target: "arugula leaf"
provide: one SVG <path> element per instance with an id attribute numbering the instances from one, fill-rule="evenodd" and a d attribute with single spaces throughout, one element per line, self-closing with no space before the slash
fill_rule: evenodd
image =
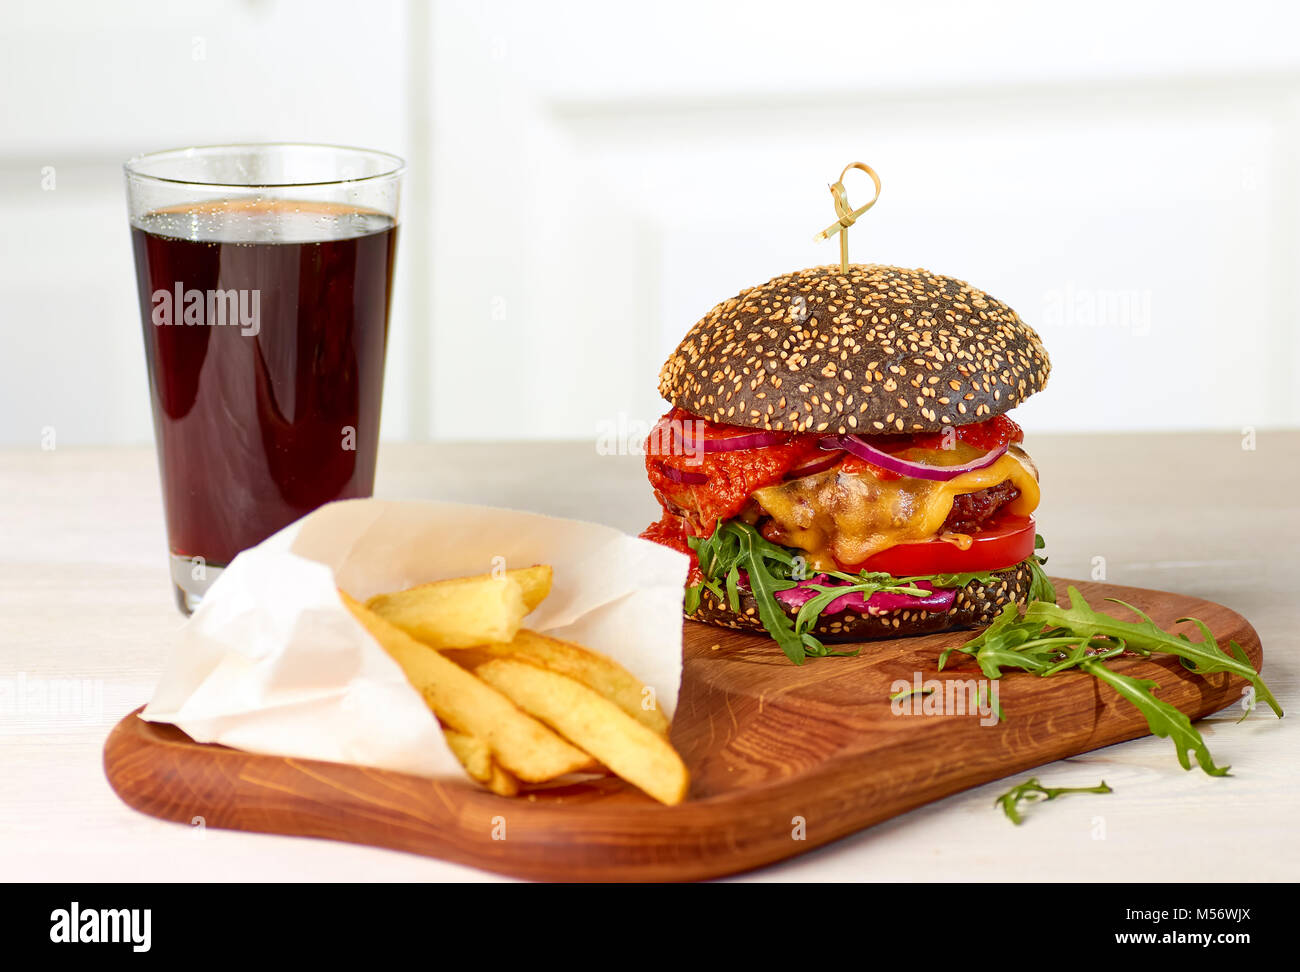
<path id="1" fill-rule="evenodd" d="M 896 582 L 901 583 L 912 582 L 924 580 L 930 582 L 935 589 L 958 589 L 963 588 L 973 581 L 978 581 L 986 584 L 994 582 L 994 571 L 972 571 L 971 572 L 928 575 L 919 575 L 911 577 L 897 578 Z"/>
<path id="2" fill-rule="evenodd" d="M 1189 751 L 1194 752 L 1197 762 L 1205 773 L 1214 776 L 1228 775 L 1229 766 L 1220 767 L 1216 766 L 1205 742 L 1186 714 L 1168 703 L 1157 699 L 1151 692 L 1159 686 L 1155 681 L 1134 678 L 1114 671 L 1096 659 L 1086 659 L 1079 664 L 1081 669 L 1108 684 L 1143 713 L 1153 734 L 1161 738 L 1171 738 L 1175 744 L 1178 760 L 1183 769 L 1190 770 Z"/>
<path id="3" fill-rule="evenodd" d="M 835 600 L 842 596 L 853 593 L 861 593 L 865 599 L 880 591 L 924 597 L 933 593 L 909 583 L 887 584 L 876 581 L 867 581 L 861 583 L 846 585 L 826 585 L 816 584 L 806 585 L 807 588 L 819 592 L 800 607 L 796 621 L 797 630 L 809 630 L 826 607 Z"/>
<path id="4" fill-rule="evenodd" d="M 1196 618 L 1179 618 L 1178 622 L 1188 622 L 1197 626 L 1202 634 L 1202 640 L 1196 643 L 1185 636 L 1167 633 L 1157 626 L 1148 615 L 1133 605 L 1115 598 L 1106 599 L 1129 609 L 1140 618 L 1140 622 L 1127 622 L 1113 618 L 1092 608 L 1074 586 L 1068 588 L 1070 606 L 1065 608 L 1043 602 L 1034 602 L 1028 605 L 1024 617 L 1026 622 L 1040 622 L 1045 625 L 1067 627 L 1077 631 L 1085 627 L 1091 630 L 1092 636 L 1108 638 L 1123 642 L 1143 653 L 1159 652 L 1177 655 L 1187 663 L 1186 667 L 1197 674 L 1206 675 L 1226 671 L 1245 679 L 1254 687 L 1257 698 L 1267 703 L 1278 717 L 1284 715 L 1281 707 L 1258 673 L 1244 656 L 1234 657 L 1222 651 L 1205 623 Z"/>
<path id="5" fill-rule="evenodd" d="M 798 586 L 795 552 L 767 540 L 752 525 L 736 520 L 720 520 L 709 538 L 688 538 L 688 543 L 697 554 L 703 581 L 687 589 L 684 604 L 689 614 L 698 609 L 703 590 L 708 589 L 718 600 L 727 603 L 733 611 L 739 611 L 740 571 L 745 571 L 748 586 L 756 602 L 761 623 L 791 661 L 801 665 L 807 656 L 854 655 L 858 651 L 833 651 L 811 633 L 820 616 L 829 604 L 845 594 L 860 593 L 866 600 L 879 591 L 922 597 L 933 593 L 917 585 L 924 580 L 935 589 L 963 588 L 973 581 L 992 583 L 992 571 L 983 571 L 897 578 L 887 573 L 865 571 L 855 574 L 839 571 L 819 571 L 846 583 L 805 585 L 816 591 L 791 620 L 775 593 Z"/>
<path id="6" fill-rule="evenodd" d="M 991 698 L 995 723 L 1001 723 L 1004 719 L 1004 714 L 998 696 L 994 693 Z M 987 684 L 980 684 L 978 694 L 978 704 L 981 712 L 989 700 L 990 692 Z"/>
<path id="7" fill-rule="evenodd" d="M 1040 601 L 1052 603 L 1056 602 L 1056 594 L 1054 586 L 1048 577 L 1042 565 L 1046 558 L 1031 557 L 1025 561 L 1031 575 L 1030 587 L 1027 594 L 1029 602 Z"/>
<path id="8" fill-rule="evenodd" d="M 1105 660 L 1127 650 L 1146 656 L 1159 653 L 1176 655 L 1188 670 L 1202 675 L 1225 671 L 1248 680 L 1259 699 L 1264 699 L 1279 716 L 1283 715 L 1279 705 L 1236 641 L 1229 644 L 1230 655 L 1222 652 L 1207 625 L 1195 618 L 1178 619 L 1198 626 L 1202 636 L 1201 641 L 1163 631 L 1144 612 L 1122 601 L 1116 601 L 1134 612 L 1140 621 L 1121 621 L 1093 609 L 1073 585 L 1067 589 L 1069 604 L 1064 608 L 1051 601 L 1033 600 L 1022 613 L 1014 603 L 1007 606 L 988 628 L 966 643 L 943 650 L 938 661 L 941 671 L 956 651 L 972 657 L 988 679 L 1000 678 L 1004 669 L 1020 669 L 1045 678 L 1075 667 L 1106 683 L 1143 713 L 1153 734 L 1173 740 L 1180 765 L 1190 770 L 1190 753 L 1208 775 L 1226 775 L 1228 768 L 1216 766 L 1204 741 L 1187 716 L 1173 706 L 1155 697 L 1156 682 L 1125 676 L 1104 665 Z"/>
<path id="9" fill-rule="evenodd" d="M 997 797 L 994 806 L 1001 806 L 1007 817 L 1017 826 L 1024 822 L 1018 806 L 1021 801 L 1042 802 L 1056 799 L 1066 794 L 1083 793 L 1108 794 L 1114 792 L 1103 780 L 1095 787 L 1061 787 L 1051 788 L 1042 786 L 1036 777 L 1032 777 Z"/>
<path id="10" fill-rule="evenodd" d="M 806 655 L 806 644 L 796 632 L 795 625 L 781 608 L 775 597 L 776 592 L 797 586 L 794 581 L 779 579 L 769 572 L 764 561 L 762 549 L 754 542 L 755 538 L 762 539 L 753 528 L 739 531 L 740 561 L 744 562 L 747 568 L 750 589 L 754 596 L 761 622 L 790 660 L 796 664 L 802 664 Z"/>
<path id="11" fill-rule="evenodd" d="M 730 608 L 733 612 L 740 612 L 739 581 L 739 569 L 738 565 L 733 565 L 727 573 L 726 578 L 726 588 L 728 604 Z"/>

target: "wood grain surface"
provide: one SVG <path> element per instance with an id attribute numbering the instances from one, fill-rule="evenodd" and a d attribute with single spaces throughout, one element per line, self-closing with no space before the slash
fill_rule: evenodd
<path id="1" fill-rule="evenodd" d="M 1016 672 L 998 685 L 1005 721 L 991 725 L 977 713 L 926 714 L 919 698 L 914 713 L 898 712 L 889 699 L 897 680 L 977 680 L 981 673 L 969 662 L 938 674 L 935 663 L 942 648 L 970 637 L 965 631 L 864 644 L 856 657 L 815 659 L 795 667 L 765 638 L 689 622 L 685 628 L 683 682 L 673 728 L 673 740 L 692 772 L 691 799 L 676 807 L 662 806 L 618 780 L 546 789 L 515 799 L 497 797 L 465 781 L 434 781 L 389 771 L 253 754 L 194 742 L 174 727 L 149 724 L 130 714 L 114 728 L 103 750 L 107 779 L 124 802 L 147 814 L 193 825 L 343 840 L 419 853 L 519 877 L 544 880 L 697 880 L 733 874 L 791 857 L 957 791 L 1149 732 L 1141 714 L 1087 674 L 1072 671 L 1045 679 Z M 1256 666 L 1263 660 L 1259 639 L 1246 619 L 1219 604 L 1170 593 L 1073 581 L 1098 608 L 1105 597 L 1120 597 L 1146 610 L 1164 628 L 1187 614 L 1205 620 L 1222 644 L 1236 638 Z M 1168 657 L 1158 660 L 1124 659 L 1109 663 L 1119 671 L 1159 682 L 1158 696 L 1197 719 L 1240 700 L 1244 681 L 1226 675 L 1194 676 Z"/>

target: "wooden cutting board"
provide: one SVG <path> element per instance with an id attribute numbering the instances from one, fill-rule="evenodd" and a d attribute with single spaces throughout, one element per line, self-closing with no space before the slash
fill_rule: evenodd
<path id="1" fill-rule="evenodd" d="M 1142 715 L 1088 675 L 1072 671 L 1045 679 L 1021 673 L 1007 675 L 998 686 L 1005 722 L 986 726 L 976 714 L 927 715 L 918 696 L 915 714 L 897 714 L 889 699 L 897 679 L 977 680 L 981 673 L 968 661 L 939 675 L 935 664 L 943 647 L 970 639 L 968 631 L 863 644 L 859 657 L 815 659 L 795 667 L 765 638 L 690 622 L 685 625 L 683 682 L 671 737 L 692 772 L 691 796 L 678 807 L 663 807 L 615 778 L 551 789 L 514 799 L 495 796 L 466 781 L 437 782 L 391 771 L 249 753 L 195 742 L 174 727 L 147 723 L 130 714 L 113 729 L 104 750 L 108 781 L 126 804 L 151 815 L 188 824 L 200 816 L 206 826 L 343 840 L 414 852 L 520 877 L 544 880 L 694 880 L 733 874 L 793 856 L 944 796 L 1055 760 L 1149 733 Z M 1258 635 L 1244 618 L 1219 604 L 1170 593 L 1073 581 L 1098 609 L 1106 597 L 1119 597 L 1144 609 L 1165 629 L 1181 616 L 1201 617 L 1223 645 L 1236 638 L 1257 668 L 1263 659 Z M 1118 671 L 1159 682 L 1158 696 L 1197 719 L 1240 700 L 1244 681 L 1223 674 L 1198 678 L 1167 658 L 1111 661 Z M 1116 616 L 1127 616 L 1119 606 L 1105 605 Z"/>

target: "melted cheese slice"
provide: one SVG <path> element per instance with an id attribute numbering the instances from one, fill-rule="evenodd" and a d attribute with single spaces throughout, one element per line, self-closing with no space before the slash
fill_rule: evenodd
<path id="1" fill-rule="evenodd" d="M 976 492 L 1009 479 L 1021 494 L 1004 508 L 1012 514 L 1027 515 L 1039 505 L 1040 493 L 1035 468 L 1021 450 L 1013 449 L 986 468 L 969 472 L 945 482 L 907 478 L 882 481 L 869 474 L 842 474 L 834 470 L 759 489 L 752 496 L 780 532 L 777 542 L 806 551 L 814 569 L 833 569 L 835 562 L 848 565 L 858 564 L 877 553 L 896 545 L 935 538 L 951 511 L 955 496 Z"/>

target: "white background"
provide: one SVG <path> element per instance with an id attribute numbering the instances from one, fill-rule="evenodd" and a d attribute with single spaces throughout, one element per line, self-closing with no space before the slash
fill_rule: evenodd
<path id="1" fill-rule="evenodd" d="M 657 416 L 656 370 L 686 329 L 715 303 L 783 271 L 838 259 L 837 244 L 812 239 L 833 217 L 827 185 L 850 160 L 868 161 L 884 178 L 882 201 L 850 233 L 854 260 L 919 265 L 970 280 L 1013 306 L 1042 332 L 1056 367 L 1048 390 L 1016 413 L 1032 431 L 1268 427 L 1300 424 L 1296 322 L 1300 252 L 1300 15 L 1287 3 L 1042 3 L 664 2 L 652 6 L 593 2 L 212 0 L 181 5 L 152 0 L 124 3 L 5 2 L 0 19 L 0 445 L 37 446 L 48 427 L 62 444 L 147 442 L 152 436 L 119 163 L 139 151 L 233 140 L 315 140 L 390 149 L 410 160 L 383 425 L 387 439 L 593 438 L 607 424 Z M 849 183 L 850 198 L 865 200 L 865 181 Z"/>

